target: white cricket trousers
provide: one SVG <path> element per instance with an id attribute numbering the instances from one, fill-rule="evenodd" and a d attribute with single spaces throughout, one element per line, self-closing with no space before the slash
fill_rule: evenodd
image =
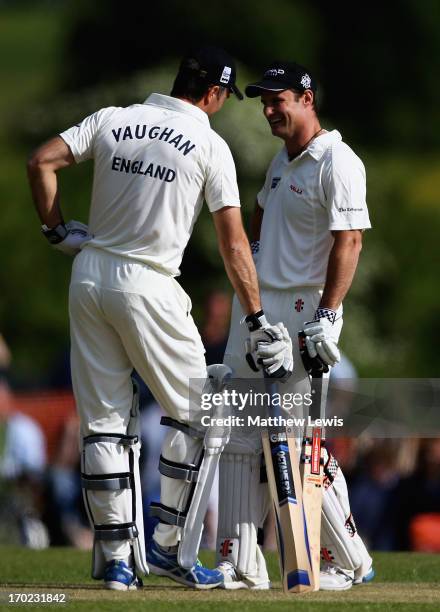
<path id="1" fill-rule="evenodd" d="M 184 422 L 188 420 L 189 379 L 206 379 L 206 367 L 203 345 L 191 315 L 191 301 L 174 278 L 160 273 L 144 264 L 88 246 L 74 258 L 69 296 L 69 306 L 71 337 L 71 362 L 73 387 L 81 424 L 81 436 L 99 433 L 126 433 L 132 397 L 131 370 L 136 369 L 166 413 L 173 418 Z"/>

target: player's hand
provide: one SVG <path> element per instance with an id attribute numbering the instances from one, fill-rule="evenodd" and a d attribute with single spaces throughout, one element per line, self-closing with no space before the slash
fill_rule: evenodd
<path id="1" fill-rule="evenodd" d="M 249 316 L 245 320 L 249 329 L 249 337 L 246 341 L 246 359 L 251 369 L 257 372 L 263 368 L 270 377 L 286 380 L 291 374 L 293 369 L 292 344 L 288 332 L 282 323 L 277 325 L 270 325 L 267 321 L 262 311 Z"/>
<path id="2" fill-rule="evenodd" d="M 336 342 L 333 336 L 333 323 L 335 319 L 336 313 L 327 309 L 318 309 L 316 317 L 320 317 L 313 321 L 305 323 L 303 330 L 305 334 L 305 342 L 308 354 L 312 359 L 319 356 L 326 365 L 333 366 L 340 361 L 340 353 Z M 329 313 L 329 316 L 323 312 L 324 310 Z"/>
<path id="3" fill-rule="evenodd" d="M 283 323 L 280 322 L 271 327 L 271 332 L 277 339 L 271 342 L 263 341 L 258 342 L 256 353 L 258 362 L 261 363 L 269 377 L 278 378 L 285 380 L 291 375 L 293 368 L 292 342 L 288 332 Z"/>
<path id="4" fill-rule="evenodd" d="M 81 246 L 86 242 L 92 239 L 93 237 L 88 230 L 88 226 L 78 221 L 72 220 L 65 224 L 59 224 L 55 229 L 48 229 L 43 226 L 43 233 L 54 248 L 70 256 L 75 256 L 81 250 Z"/>

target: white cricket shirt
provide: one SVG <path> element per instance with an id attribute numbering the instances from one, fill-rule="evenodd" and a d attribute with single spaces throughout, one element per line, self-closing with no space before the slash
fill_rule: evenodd
<path id="1" fill-rule="evenodd" d="M 315 138 L 299 156 L 290 161 L 285 146 L 273 159 L 267 173 L 264 185 L 257 197 L 258 204 L 264 209 L 257 269 L 261 287 L 268 289 L 289 289 L 302 286 L 324 286 L 329 254 L 333 243 L 332 230 L 366 229 L 371 227 L 366 201 L 366 182 L 364 165 L 347 144 L 342 142 L 341 134 L 335 130 Z"/>
<path id="2" fill-rule="evenodd" d="M 211 213 L 225 206 L 240 206 L 234 161 L 228 146 L 222 138 L 211 129 L 207 114 L 194 105 L 169 96 L 153 94 L 142 104 L 136 104 L 126 108 L 112 107 L 101 109 L 60 135 L 70 148 L 77 162 L 94 158 L 94 178 L 88 230 L 95 236 L 87 245 L 143 262 L 169 275 L 178 276 L 182 256 L 205 198 Z"/>

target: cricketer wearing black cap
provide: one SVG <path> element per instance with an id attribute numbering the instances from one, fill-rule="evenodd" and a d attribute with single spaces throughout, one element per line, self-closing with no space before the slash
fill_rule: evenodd
<path id="1" fill-rule="evenodd" d="M 239 100 L 243 100 L 243 95 L 238 88 L 236 84 L 236 69 L 234 60 L 227 52 L 220 48 L 212 46 L 203 46 L 193 51 L 182 59 L 172 90 L 171 95 L 178 97 L 184 97 L 193 101 L 200 99 L 209 86 L 217 85 L 226 89 L 235 94 Z"/>
<path id="2" fill-rule="evenodd" d="M 299 92 L 303 92 L 308 89 L 316 93 L 317 85 L 315 80 L 312 76 L 304 67 L 296 63 L 292 62 L 273 61 L 265 70 L 261 81 L 249 84 L 244 91 L 248 97 L 253 98 L 261 95 L 262 90 L 271 91 L 283 91 L 287 89 L 292 89 Z"/>

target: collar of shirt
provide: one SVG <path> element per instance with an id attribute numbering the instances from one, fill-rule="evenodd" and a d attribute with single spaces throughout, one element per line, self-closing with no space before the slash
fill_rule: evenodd
<path id="1" fill-rule="evenodd" d="M 189 115 L 197 119 L 207 126 L 210 126 L 208 115 L 198 107 L 190 103 L 183 100 L 162 94 L 153 93 L 142 103 L 145 104 L 156 106 Z"/>
<path id="2" fill-rule="evenodd" d="M 296 161 L 308 155 L 309 155 L 318 162 L 327 149 L 333 144 L 342 140 L 341 134 L 336 130 L 332 130 L 314 138 L 307 147 L 301 154 L 291 160 L 289 158 L 286 147 L 284 147 L 284 156 L 287 163 L 291 163 L 292 161 Z"/>

